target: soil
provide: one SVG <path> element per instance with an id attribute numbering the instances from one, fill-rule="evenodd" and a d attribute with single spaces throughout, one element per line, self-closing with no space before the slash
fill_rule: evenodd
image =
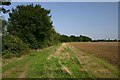
<path id="1" fill-rule="evenodd" d="M 112 64 L 117 66 L 118 64 L 118 43 L 116 42 L 74 42 L 72 43 L 68 43 L 71 45 L 80 50 L 82 50 L 88 52 L 92 54 L 94 54 L 98 57 L 103 59 Z"/>

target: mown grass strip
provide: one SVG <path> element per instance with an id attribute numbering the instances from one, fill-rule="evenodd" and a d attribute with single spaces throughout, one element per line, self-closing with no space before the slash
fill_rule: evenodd
<path id="1" fill-rule="evenodd" d="M 27 76 L 29 78 L 47 78 L 47 76 L 46 76 L 48 73 L 46 71 L 47 68 L 45 68 L 50 66 L 46 66 L 48 60 L 47 59 L 50 54 L 54 53 L 55 49 L 59 47 L 61 45 L 57 45 L 53 47 L 46 50 L 44 50 L 41 52 L 39 54 L 34 60 L 32 64 L 30 65 Z"/>
<path id="2" fill-rule="evenodd" d="M 81 65 L 82 65 L 78 60 L 75 54 L 76 53 L 72 53 L 74 52 L 68 47 L 64 49 L 66 54 L 66 52 L 68 52 L 70 56 L 70 59 L 62 60 L 61 61 L 63 65 L 67 66 L 72 73 L 73 75 L 70 77 L 75 78 L 85 78 L 90 76 L 85 72 L 83 72 L 81 71 L 82 67 Z"/>

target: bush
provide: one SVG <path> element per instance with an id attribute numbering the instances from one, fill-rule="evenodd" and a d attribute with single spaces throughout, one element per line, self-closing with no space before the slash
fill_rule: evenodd
<path id="1" fill-rule="evenodd" d="M 11 56 L 10 52 L 7 50 L 6 49 L 3 53 L 4 56 L 2 57 L 6 58 L 10 58 Z"/>
<path id="2" fill-rule="evenodd" d="M 19 57 L 23 54 L 29 53 L 29 49 L 27 45 L 22 42 L 22 40 L 20 40 L 20 38 L 16 36 L 10 35 L 5 35 L 7 36 L 3 36 L 2 45 L 2 53 L 3 57 L 8 58 L 15 55 L 17 57 Z"/>

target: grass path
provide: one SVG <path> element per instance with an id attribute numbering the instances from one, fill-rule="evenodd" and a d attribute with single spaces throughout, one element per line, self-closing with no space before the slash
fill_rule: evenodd
<path id="1" fill-rule="evenodd" d="M 2 73 L 3 78 L 97 78 L 113 78 L 117 77 L 117 69 L 113 66 L 103 60 L 98 58 L 95 56 L 83 51 L 81 51 L 76 48 L 72 46 L 67 43 L 63 43 L 58 45 L 57 45 L 47 48 L 43 50 L 32 50 L 31 53 L 19 59 L 13 60 L 12 62 L 12 60 L 6 64 L 5 64 L 2 66 L 3 68 Z"/>
<path id="2" fill-rule="evenodd" d="M 48 48 L 47 48 L 41 51 L 42 50 L 35 51 L 31 51 L 31 53 L 26 56 L 25 56 L 20 59 L 16 59 L 15 61 L 15 59 L 12 61 L 11 61 L 8 63 L 2 66 L 2 77 L 5 78 L 25 78 L 28 70 L 30 66 L 30 64 L 34 63 L 34 61 L 35 59 L 40 57 L 43 52 L 47 50 L 54 48 L 52 47 Z"/>

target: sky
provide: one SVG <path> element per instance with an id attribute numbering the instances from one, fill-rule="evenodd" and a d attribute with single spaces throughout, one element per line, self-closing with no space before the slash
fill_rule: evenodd
<path id="1" fill-rule="evenodd" d="M 114 39 L 118 38 L 118 3 L 116 2 L 36 2 L 33 4 L 41 4 L 44 8 L 52 10 L 50 14 L 52 15 L 51 21 L 52 19 L 55 30 L 61 34 L 68 35 L 68 36 L 72 35 L 76 35 L 77 36 L 82 35 L 90 37 L 93 39 Z M 22 4 L 26 5 L 31 3 L 29 2 L 14 2 L 8 7 L 4 7 L 7 9 L 15 8 L 18 4 Z M 8 15 L 4 15 L 6 19 L 9 17 Z"/>

